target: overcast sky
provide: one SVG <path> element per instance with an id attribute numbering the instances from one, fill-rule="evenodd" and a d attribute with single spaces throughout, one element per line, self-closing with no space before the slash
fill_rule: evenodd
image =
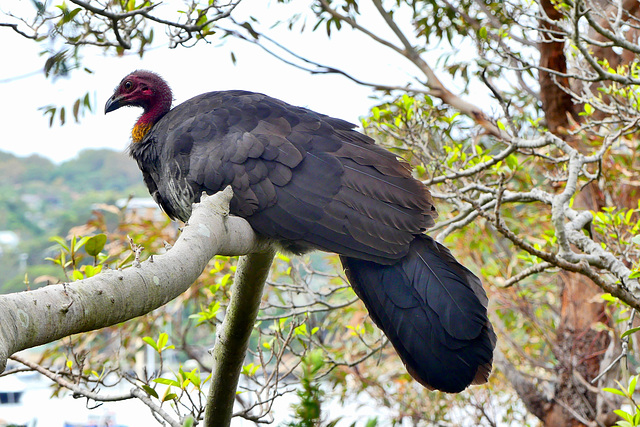
<path id="1" fill-rule="evenodd" d="M 0 57 L 4 58 L 0 71 L 0 117 L 2 129 L 0 149 L 22 156 L 38 153 L 57 162 L 72 158 L 83 148 L 110 148 L 124 151 L 130 140 L 130 131 L 141 109 L 122 109 L 108 115 L 103 114 L 104 104 L 122 78 L 132 70 L 140 68 L 158 72 L 168 81 L 174 92 L 175 105 L 203 92 L 228 89 L 244 89 L 265 93 L 285 101 L 357 123 L 374 103 L 371 90 L 357 85 L 340 76 L 314 76 L 286 65 L 256 47 L 237 40 L 230 40 L 221 45 L 201 43 L 192 48 L 170 49 L 163 47 L 147 52 L 142 59 L 133 54 L 122 57 L 104 56 L 99 48 L 86 48 L 83 65 L 94 71 L 91 75 L 78 70 L 68 78 L 60 78 L 53 82 L 37 71 L 42 69 L 45 59 L 39 55 L 41 46 L 16 34 L 10 29 L 0 27 Z M 361 78 L 388 84 L 405 84 L 410 78 L 411 64 L 379 46 L 374 50 L 362 44 L 367 40 L 348 29 L 328 41 L 321 33 L 311 39 L 283 30 L 278 33 L 280 39 L 322 63 L 341 67 Z M 88 91 L 98 109 L 85 117 L 76 125 L 70 113 L 73 102 Z M 50 104 L 67 106 L 67 124 L 49 127 L 48 120 L 38 108 Z M 273 5 L 262 13 L 261 20 L 268 21 L 269 16 L 282 12 L 282 6 Z M 252 13 L 256 13 L 254 0 L 246 0 L 236 11 L 243 14 L 242 5 L 253 4 Z M 235 53 L 237 64 L 233 65 L 230 59 L 231 49 Z"/>

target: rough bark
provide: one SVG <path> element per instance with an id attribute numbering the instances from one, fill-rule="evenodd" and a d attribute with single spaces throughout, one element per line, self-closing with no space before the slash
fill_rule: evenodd
<path id="1" fill-rule="evenodd" d="M 547 124 L 548 130 L 556 134 L 569 127 L 569 117 L 575 118 L 574 104 L 570 95 L 563 88 L 569 88 L 569 79 L 540 69 L 539 73 L 540 97 Z M 567 61 L 564 51 L 565 41 L 560 38 L 554 39 L 554 32 L 560 33 L 559 27 L 551 22 L 564 17 L 557 11 L 550 0 L 541 0 L 541 4 L 548 19 L 540 19 L 540 36 L 541 40 L 539 44 L 540 60 L 540 67 L 564 74 L 567 72 Z"/>
<path id="2" fill-rule="evenodd" d="M 547 398 L 532 388 L 513 385 L 526 406 L 547 426 L 586 426 L 592 419 L 599 418 L 603 426 L 612 424 L 611 417 L 603 417 L 602 410 L 608 412 L 614 409 L 599 405 L 597 395 L 575 378 L 578 376 L 588 381 L 596 377 L 600 371 L 600 362 L 609 343 L 608 336 L 591 328 L 595 322 L 606 321 L 603 303 L 596 297 L 603 292 L 594 283 L 580 274 L 563 271 L 559 277 L 561 293 L 561 310 L 555 345 L 558 362 L 554 371 L 558 379 L 552 398 Z M 539 78 L 541 102 L 549 130 L 556 134 L 564 134 L 571 120 L 578 121 L 579 117 L 576 113 L 574 104 L 566 89 L 570 87 L 570 82 L 560 74 L 566 74 L 568 68 L 565 53 L 565 42 L 561 36 L 554 38 L 554 33 L 560 34 L 560 28 L 552 22 L 563 19 L 563 15 L 557 11 L 550 0 L 541 0 L 541 5 L 547 18 L 539 21 L 541 38 L 539 46 L 541 67 L 552 71 L 539 70 Z M 598 210 L 597 191 L 591 184 L 576 195 L 574 208 Z"/>

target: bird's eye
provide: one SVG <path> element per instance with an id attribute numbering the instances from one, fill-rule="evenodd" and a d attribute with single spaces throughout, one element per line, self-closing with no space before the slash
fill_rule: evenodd
<path id="1" fill-rule="evenodd" d="M 132 89 L 133 85 L 131 82 L 132 81 L 127 81 L 124 83 L 124 87 L 127 91 L 128 90 Z"/>

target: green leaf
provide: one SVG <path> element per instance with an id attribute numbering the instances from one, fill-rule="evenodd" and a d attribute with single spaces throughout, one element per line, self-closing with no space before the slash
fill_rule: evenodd
<path id="1" fill-rule="evenodd" d="M 76 253 L 80 248 L 84 246 L 89 239 L 89 237 L 88 236 L 84 236 L 82 237 L 78 240 L 76 236 L 73 236 L 72 241 L 72 243 L 70 247 L 72 248 L 74 253 Z"/>
<path id="2" fill-rule="evenodd" d="M 143 390 L 152 397 L 159 398 L 159 397 L 156 391 L 151 387 L 147 385 L 142 385 Z"/>
<path id="3" fill-rule="evenodd" d="M 82 9 L 83 8 L 78 7 L 70 12 L 65 16 L 65 21 L 68 22 L 72 20 Z"/>
<path id="4" fill-rule="evenodd" d="M 249 363 L 251 364 L 245 365 L 242 368 L 242 374 L 243 374 L 247 376 L 252 376 L 252 372 L 256 372 L 253 369 L 255 365 L 254 363 Z"/>
<path id="5" fill-rule="evenodd" d="M 374 119 L 377 121 L 379 121 L 380 117 L 380 109 L 377 107 L 373 107 L 371 111 Z"/>
<path id="6" fill-rule="evenodd" d="M 84 276 L 82 272 L 78 270 L 74 270 L 72 274 L 72 279 L 75 280 L 83 280 L 84 278 Z"/>
<path id="7" fill-rule="evenodd" d="M 54 236 L 49 239 L 49 240 L 57 243 L 67 252 L 69 252 L 69 247 L 66 242 L 62 237 L 58 236 Z"/>
<path id="8" fill-rule="evenodd" d="M 165 378 L 157 378 L 152 380 L 157 383 L 171 386 L 180 387 L 180 383 L 178 381 Z"/>
<path id="9" fill-rule="evenodd" d="M 86 93 L 83 99 L 83 102 L 84 106 L 88 108 L 90 112 L 91 110 L 92 112 L 91 101 L 90 103 L 89 93 Z"/>
<path id="10" fill-rule="evenodd" d="M 162 402 L 167 402 L 165 401 L 173 400 L 177 399 L 177 395 L 174 393 L 169 393 L 162 397 Z"/>
<path id="11" fill-rule="evenodd" d="M 623 392 L 620 390 L 613 388 L 603 388 L 602 390 L 607 392 L 625 397 L 627 397 L 627 395 Z"/>
<path id="12" fill-rule="evenodd" d="M 308 335 L 306 324 L 301 324 L 301 325 L 295 328 L 294 330 L 294 334 L 297 335 Z"/>
<path id="13" fill-rule="evenodd" d="M 200 374 L 197 368 L 195 368 L 190 372 L 185 372 L 184 374 L 187 379 L 197 388 L 199 389 L 201 384 L 201 381 Z M 254 374 L 258 367 L 256 364 L 255 370 L 254 368 L 253 372 Z"/>
<path id="14" fill-rule="evenodd" d="M 621 338 L 623 338 L 632 334 L 640 330 L 640 327 L 634 327 L 624 332 L 621 336 Z M 637 381 L 637 377 L 632 377 L 635 378 Z"/>
<path id="15" fill-rule="evenodd" d="M 628 392 L 629 396 L 632 396 L 635 390 L 637 381 L 638 380 L 638 376 L 637 375 L 632 377 L 631 378 L 629 382 Z"/>
<path id="16" fill-rule="evenodd" d="M 166 345 L 168 341 L 168 334 L 167 334 L 163 332 L 160 335 L 157 342 L 158 348 L 162 349 L 165 348 Z"/>
<path id="17" fill-rule="evenodd" d="M 75 122 L 79 122 L 79 117 L 80 101 L 82 100 L 78 99 L 74 102 L 73 107 L 73 115 Z"/>
<path id="18" fill-rule="evenodd" d="M 159 351 L 158 347 L 155 340 L 150 337 L 146 336 L 142 338 L 144 342 L 151 346 L 153 348 L 157 351 Z"/>
<path id="19" fill-rule="evenodd" d="M 85 265 L 84 267 L 83 265 L 84 272 L 86 277 L 92 277 L 101 272 L 102 268 L 102 265 L 93 266 L 91 265 Z"/>
<path id="20" fill-rule="evenodd" d="M 378 424 L 378 418 L 376 417 L 374 418 L 370 418 L 367 422 L 365 426 L 366 427 L 376 427 Z"/>
<path id="21" fill-rule="evenodd" d="M 507 164 L 507 165 L 511 171 L 516 171 L 516 170 L 518 166 L 518 160 L 516 155 L 512 154 L 505 159 Z"/>
<path id="22" fill-rule="evenodd" d="M 105 245 L 108 237 L 104 234 L 99 234 L 89 238 L 86 242 L 84 247 L 88 255 L 95 257 L 102 251 Z"/>
<path id="23" fill-rule="evenodd" d="M 631 423 L 633 422 L 633 417 L 628 413 L 622 410 L 616 409 L 618 410 L 614 410 L 613 412 L 622 418 Z"/>

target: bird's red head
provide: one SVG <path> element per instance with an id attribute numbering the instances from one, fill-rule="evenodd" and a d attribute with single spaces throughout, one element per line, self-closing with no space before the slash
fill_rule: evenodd
<path id="1" fill-rule="evenodd" d="M 141 70 L 136 70 L 123 79 L 105 105 L 105 114 L 109 112 L 114 111 L 124 106 L 135 106 L 143 108 L 144 112 L 137 122 L 132 131 L 133 141 L 137 142 L 141 141 L 144 136 L 159 119 L 170 110 L 172 101 L 172 93 L 167 83 L 158 75 L 152 72 Z"/>

